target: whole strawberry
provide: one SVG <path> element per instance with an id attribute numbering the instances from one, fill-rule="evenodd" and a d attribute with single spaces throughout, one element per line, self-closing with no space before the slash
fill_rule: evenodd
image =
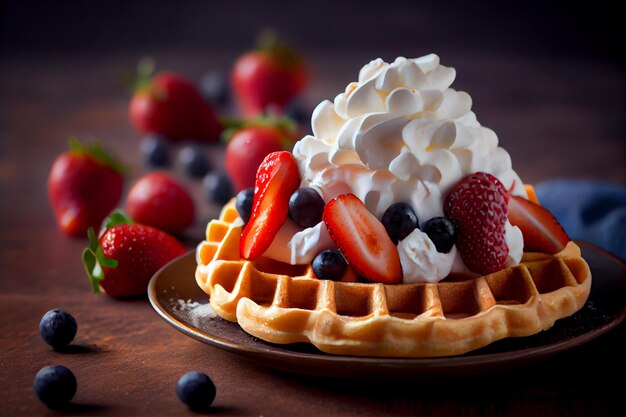
<path id="1" fill-rule="evenodd" d="M 70 139 L 70 150 L 58 156 L 54 162 L 48 177 L 48 195 L 58 225 L 61 231 L 67 235 L 84 237 L 89 227 L 97 228 L 105 217 L 116 207 L 121 198 L 123 186 L 122 167 L 97 144 L 83 145 L 76 139 Z"/>
<path id="2" fill-rule="evenodd" d="M 178 233 L 182 231 L 193 222 L 195 215 L 195 209 L 193 200 L 187 189 L 179 182 L 168 174 L 164 172 L 157 171 L 145 175 L 137 180 L 130 188 L 125 205 L 126 210 L 135 222 L 151 226 L 170 233 Z"/>
<path id="3" fill-rule="evenodd" d="M 89 229 L 89 245 L 83 252 L 83 262 L 94 292 L 99 292 L 102 288 L 107 295 L 116 298 L 132 297 L 145 294 L 150 279 L 161 267 L 171 260 L 183 254 L 186 250 L 181 243 L 169 234 L 149 226 L 133 224 L 131 220 L 119 212 L 114 212 L 105 223 L 100 238 L 96 237 L 93 229 Z"/>
<path id="4" fill-rule="evenodd" d="M 233 88 L 242 110 L 246 116 L 254 116 L 264 112 L 271 107 L 283 113 L 285 106 L 289 103 L 305 89 L 307 78 L 304 64 L 298 55 L 290 48 L 271 34 L 261 39 L 259 50 L 248 52 L 240 57 L 236 62 L 231 75 Z"/>
<path id="5" fill-rule="evenodd" d="M 130 102 L 129 111 L 130 120 L 135 128 L 140 132 L 146 134 L 153 133 L 162 135 L 174 141 L 193 140 L 208 142 L 213 142 L 219 139 L 222 127 L 212 107 L 201 95 L 196 86 L 178 74 L 168 72 L 160 73 L 151 78 L 147 73 L 152 72 L 148 69 L 140 73 L 138 85 Z"/>
<path id="6" fill-rule="evenodd" d="M 254 187 L 257 170 L 259 166 L 266 156 L 275 151 L 280 151 L 284 148 L 284 144 L 289 140 L 284 131 L 277 126 L 269 125 L 258 125 L 252 124 L 235 131 L 228 143 L 225 153 L 225 168 L 235 187 L 236 192 L 247 188 Z"/>
<path id="7" fill-rule="evenodd" d="M 507 206 L 508 196 L 506 190 L 497 178 L 487 173 L 477 172 L 461 180 L 449 193 L 444 204 L 444 213 L 457 227 L 456 245 L 467 268 L 474 272 L 481 274 L 488 274 L 503 269 L 508 253 L 508 247 L 505 241 L 505 224 L 507 220 Z"/>

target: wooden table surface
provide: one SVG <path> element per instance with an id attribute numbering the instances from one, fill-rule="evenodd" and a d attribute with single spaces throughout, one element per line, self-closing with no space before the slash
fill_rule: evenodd
<path id="1" fill-rule="evenodd" d="M 126 185 L 146 171 L 139 164 L 138 149 L 139 135 L 133 131 L 127 119 L 128 95 L 119 82 L 126 71 L 133 68 L 141 53 L 96 52 L 80 54 L 11 55 L 0 60 L 0 382 L 0 415 L 54 415 L 33 396 L 32 383 L 35 373 L 44 365 L 61 364 L 72 368 L 78 380 L 78 391 L 66 415 L 192 415 L 175 396 L 175 381 L 188 370 L 202 370 L 211 376 L 218 388 L 212 415 L 278 416 L 487 415 L 610 415 L 618 403 L 623 405 L 623 388 L 610 383 L 606 376 L 623 380 L 625 324 L 585 345 L 519 369 L 470 377 L 452 377 L 440 380 L 390 381 L 310 378 L 271 371 L 225 351 L 206 346 L 174 330 L 157 315 L 146 299 L 121 301 L 92 293 L 79 258 L 86 240 L 67 238 L 57 231 L 46 196 L 46 178 L 54 157 L 64 150 L 69 136 L 102 141 L 131 168 Z M 548 56 L 478 54 L 458 49 L 441 56 L 444 64 L 457 67 L 457 88 L 471 93 L 479 120 L 496 131 L 522 179 L 531 183 L 559 176 L 586 177 L 626 184 L 624 168 L 623 74 L 619 65 L 601 60 L 552 59 Z M 324 48 L 307 52 L 315 77 L 306 99 L 311 104 L 339 93 L 376 51 L 356 50 L 346 55 Z M 196 80 L 208 69 L 226 70 L 239 50 L 150 49 L 160 67 L 179 71 Z M 53 351 L 39 336 L 37 326 L 42 315 L 51 308 L 63 308 L 78 320 L 78 333 L 68 354 Z M 203 201 L 198 182 L 187 181 L 194 192 L 200 215 L 183 239 L 190 249 L 200 240 L 206 222 L 217 214 L 217 207 Z M 390 60 L 397 54 L 422 54 L 430 50 L 386 50 L 381 55 Z"/>

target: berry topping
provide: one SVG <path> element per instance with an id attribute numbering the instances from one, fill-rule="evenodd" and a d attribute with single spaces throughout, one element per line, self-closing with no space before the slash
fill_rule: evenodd
<path id="1" fill-rule="evenodd" d="M 481 274 L 488 274 L 502 269 L 508 254 L 508 247 L 505 241 L 505 225 L 507 218 L 506 190 L 496 178 L 488 174 L 477 172 L 461 180 L 449 193 L 444 204 L 444 213 L 457 227 L 456 245 L 466 266 L 472 271 Z"/>
<path id="2" fill-rule="evenodd" d="M 412 208 L 407 203 L 399 202 L 391 205 L 385 212 L 382 218 L 382 222 L 391 240 L 396 244 L 410 234 L 414 229 L 418 227 L 418 220 L 416 215 Z"/>
<path id="3" fill-rule="evenodd" d="M 216 396 L 216 388 L 214 384 L 206 374 L 196 371 L 190 371 L 183 375 L 178 381 L 176 385 L 176 392 L 179 399 L 192 410 L 201 411 L 209 408 Z"/>
<path id="4" fill-rule="evenodd" d="M 229 177 L 225 172 L 219 172 L 215 173 L 210 173 L 205 176 L 203 180 L 203 188 L 208 201 L 223 205 L 227 203 L 233 196 L 233 187 Z"/>
<path id="5" fill-rule="evenodd" d="M 304 228 L 313 227 L 321 221 L 325 203 L 317 191 L 309 187 L 304 187 L 295 191 L 292 195 L 289 201 L 289 216 L 296 224 Z"/>
<path id="6" fill-rule="evenodd" d="M 508 204 L 509 218 L 510 223 L 517 226 L 521 229 L 524 241 L 524 251 L 529 252 L 540 252 L 553 254 L 562 250 L 570 240 L 570 238 L 556 219 L 547 209 L 526 199 L 516 196 L 512 196 Z"/>
<path id="7" fill-rule="evenodd" d="M 76 392 L 77 386 L 77 381 L 72 371 L 65 367 L 60 365 L 54 366 L 47 366 L 39 370 L 34 379 L 33 386 L 36 396 L 46 405 L 52 409 L 59 409 L 69 403 Z"/>
<path id="8" fill-rule="evenodd" d="M 423 232 L 427 234 L 430 239 L 434 244 L 439 253 L 449 253 L 455 242 L 455 228 L 453 223 L 445 217 L 434 217 L 423 224 L 421 228 Z"/>
<path id="9" fill-rule="evenodd" d="M 238 213 L 241 219 L 246 223 L 249 221 L 251 215 L 253 203 L 254 195 L 254 188 L 248 188 L 239 192 L 236 197 L 235 202 L 235 206 Z"/>
<path id="10" fill-rule="evenodd" d="M 167 167 L 170 161 L 169 150 L 169 144 L 167 139 L 159 135 L 149 135 L 142 140 L 140 144 L 140 149 L 141 157 L 145 165 L 149 167 Z"/>
<path id="11" fill-rule="evenodd" d="M 300 177 L 296 160 L 290 152 L 280 151 L 269 154 L 260 165 L 256 176 L 254 202 L 250 219 L 243 231 L 240 243 L 240 254 L 244 259 L 253 260 L 262 255 L 268 248 L 281 227 L 287 219 L 289 208 L 289 199 L 300 183 Z"/>
<path id="12" fill-rule="evenodd" d="M 61 349 L 67 346 L 75 337 L 77 330 L 77 324 L 75 318 L 65 311 L 58 309 L 53 309 L 44 314 L 39 325 L 39 332 L 44 341 L 56 349 Z"/>
<path id="13" fill-rule="evenodd" d="M 331 238 L 337 245 L 348 262 L 361 276 L 370 281 L 390 284 L 402 282 L 402 270 L 399 255 L 396 247 L 388 235 L 383 225 L 354 194 L 343 194 L 329 202 L 324 209 L 323 218 Z"/>
<path id="14" fill-rule="evenodd" d="M 345 259 L 339 251 L 330 249 L 327 249 L 318 254 L 314 259 L 312 263 L 312 268 L 315 274 L 318 279 L 339 280 L 343 277 L 347 269 L 347 264 Z"/>
<path id="15" fill-rule="evenodd" d="M 178 154 L 178 161 L 185 175 L 194 178 L 201 178 L 211 171 L 212 168 L 208 157 L 200 146 L 196 144 L 188 145 L 181 148 Z"/>

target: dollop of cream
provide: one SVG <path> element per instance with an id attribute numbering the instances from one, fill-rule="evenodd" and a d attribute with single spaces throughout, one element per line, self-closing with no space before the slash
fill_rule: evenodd
<path id="1" fill-rule="evenodd" d="M 527 196 L 523 184 L 513 169 L 509 154 L 498 145 L 498 138 L 492 130 L 481 126 L 471 109 L 472 99 L 467 93 L 449 88 L 457 75 L 454 69 L 440 65 L 438 55 L 432 54 L 415 59 L 397 58 L 392 64 L 376 58 L 359 71 L 358 81 L 349 83 L 344 92 L 336 96 L 333 102 L 325 100 L 316 107 L 312 116 L 313 135 L 306 136 L 295 145 L 293 153 L 298 162 L 302 180 L 301 185 L 315 188 L 326 202 L 344 193 L 354 193 L 378 219 L 393 202 L 405 202 L 411 205 L 422 223 L 433 217 L 442 216 L 444 199 L 451 188 L 469 174 L 480 171 L 492 174 L 516 195 Z M 410 257 L 408 253 L 418 247 L 416 243 L 405 242 L 399 250 L 406 252 L 403 267 L 406 282 L 419 279 L 444 279 L 443 261 L 431 264 L 422 260 L 439 258 Z M 310 231 L 298 231 L 282 250 L 289 246 L 291 262 L 312 258 L 317 254 L 307 253 L 327 244 L 323 224 Z M 524 242 L 521 235 L 507 222 L 506 240 L 509 247 L 510 262 L 520 262 Z M 452 264 L 459 265 L 460 255 L 446 256 L 452 258 Z M 413 239 L 426 239 L 420 233 L 412 232 Z M 425 269 L 422 273 L 414 272 L 419 268 Z M 276 249 L 270 248 L 271 254 L 277 253 Z M 272 246 L 279 245 L 278 238 Z"/>

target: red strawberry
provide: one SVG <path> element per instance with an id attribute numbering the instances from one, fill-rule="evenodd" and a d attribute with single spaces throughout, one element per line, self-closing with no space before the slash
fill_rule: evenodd
<path id="1" fill-rule="evenodd" d="M 548 210 L 541 206 L 521 197 L 516 196 L 512 196 L 508 205 L 508 216 L 510 223 L 520 228 L 522 232 L 524 240 L 524 250 L 530 252 L 538 252 L 554 254 L 562 250 L 571 239 L 569 237 L 557 220 Z"/>
<path id="2" fill-rule="evenodd" d="M 249 52 L 240 57 L 236 62 L 232 71 L 232 82 L 234 90 L 245 116 L 254 116 L 263 112 L 269 107 L 273 107 L 282 112 L 285 106 L 304 90 L 307 78 L 304 64 L 293 50 L 274 37 L 267 39 L 259 50 Z"/>
<path id="3" fill-rule="evenodd" d="M 127 211 L 136 222 L 154 227 L 172 233 L 179 233 L 193 222 L 195 215 L 194 201 L 185 187 L 165 172 L 153 172 L 145 175 L 135 182 L 129 191 L 125 207 Z"/>
<path id="4" fill-rule="evenodd" d="M 451 191 L 447 197 L 444 206 L 445 215 L 456 225 L 457 229 L 456 245 L 466 266 L 472 271 L 481 274 L 488 274 L 502 269 L 508 254 L 508 247 L 505 241 L 505 225 L 507 218 L 507 193 L 503 185 L 494 176 L 481 172 L 477 172 L 461 180 Z"/>
<path id="5" fill-rule="evenodd" d="M 288 213 L 289 200 L 294 191 L 298 189 L 300 182 L 300 176 L 296 160 L 291 153 L 284 151 L 270 153 L 263 161 L 259 167 L 256 178 L 254 198 L 251 216 L 242 233 L 240 244 L 240 253 L 243 259 L 254 260 L 263 254 L 268 248 L 281 227 L 287 219 Z"/>
<path id="6" fill-rule="evenodd" d="M 115 211 L 111 216 L 98 240 L 93 230 L 89 229 L 89 245 L 83 252 L 83 262 L 94 292 L 99 292 L 100 286 L 109 296 L 117 298 L 135 296 L 145 294 L 149 280 L 161 267 L 171 260 L 185 253 L 185 247 L 173 237 L 164 232 L 148 226 L 137 224 L 131 224 L 130 219 Z"/>
<path id="7" fill-rule="evenodd" d="M 144 80 L 134 94 L 130 102 L 129 113 L 130 119 L 135 128 L 142 133 L 154 133 L 162 135 L 174 141 L 179 141 L 191 139 L 208 142 L 213 142 L 219 139 L 222 128 L 211 105 L 203 98 L 196 87 L 190 82 L 179 75 L 172 73 L 161 73 L 150 79 Z"/>
<path id="8" fill-rule="evenodd" d="M 225 168 L 233 183 L 237 192 L 254 186 L 257 171 L 259 166 L 266 156 L 272 152 L 278 151 L 282 150 L 286 135 L 278 128 L 273 126 L 259 125 L 252 125 L 236 131 L 231 138 L 226 148 L 225 155 Z"/>
<path id="9" fill-rule="evenodd" d="M 97 144 L 86 146 L 81 145 L 76 139 L 71 139 L 70 144 L 70 151 L 64 153 L 56 158 L 49 174 L 48 181 L 48 193 L 55 217 L 61 231 L 68 235 L 84 237 L 89 227 L 99 227 L 101 222 L 117 205 L 122 195 L 123 183 L 121 166 Z"/>
<path id="10" fill-rule="evenodd" d="M 343 194 L 329 202 L 324 209 L 323 220 L 332 239 L 341 250 L 348 263 L 362 276 L 370 281 L 391 284 L 401 283 L 403 275 L 399 255 L 396 247 L 391 240 L 382 224 L 354 194 Z"/>

